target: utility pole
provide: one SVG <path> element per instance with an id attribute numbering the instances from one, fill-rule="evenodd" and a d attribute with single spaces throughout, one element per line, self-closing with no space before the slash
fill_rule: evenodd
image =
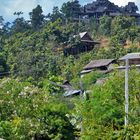
<path id="1" fill-rule="evenodd" d="M 126 62 L 125 75 L 125 126 L 128 126 L 129 120 L 128 119 L 129 105 L 129 93 L 128 80 L 129 66 L 129 59 L 126 59 L 125 62 Z"/>
<path id="2" fill-rule="evenodd" d="M 129 53 L 119 59 L 121 61 L 125 62 L 125 127 L 127 127 L 129 123 L 129 87 L 128 83 L 129 79 L 128 81 L 129 77 L 129 68 L 132 67 L 128 65 L 135 65 L 137 66 L 135 67 L 139 67 L 140 61 L 140 53 Z M 131 64 L 130 63 L 131 60 Z"/>

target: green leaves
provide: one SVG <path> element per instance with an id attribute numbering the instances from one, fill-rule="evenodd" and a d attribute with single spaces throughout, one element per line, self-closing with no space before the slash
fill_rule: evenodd
<path id="1" fill-rule="evenodd" d="M 0 81 L 1 86 L 0 91 L 0 136 L 5 139 L 9 140 L 13 139 L 18 140 L 18 139 L 25 140 L 29 140 L 32 138 L 39 137 L 51 139 L 69 140 L 73 140 L 74 138 L 74 129 L 72 125 L 66 115 L 68 113 L 69 113 L 67 106 L 63 101 L 58 98 L 60 97 L 50 96 L 47 92 L 47 88 L 46 90 L 38 88 L 27 82 L 21 82 L 18 80 L 8 79 L 4 79 Z"/>
<path id="2" fill-rule="evenodd" d="M 140 91 L 139 86 L 140 82 L 139 77 L 139 73 L 137 69 L 135 70 L 130 70 L 129 77 L 129 104 L 130 102 L 129 111 L 129 124 L 128 129 L 124 128 L 124 115 L 125 117 L 124 108 L 124 92 L 125 94 L 124 87 L 124 72 L 122 71 L 117 71 L 109 75 L 109 76 L 104 84 L 100 85 L 93 85 L 93 83 L 86 82 L 89 84 L 88 87 L 92 86 L 92 94 L 89 94 L 89 100 L 87 101 L 76 102 L 76 107 L 75 109 L 77 113 L 77 116 L 82 117 L 82 127 L 81 138 L 85 140 L 86 139 L 115 139 L 113 140 L 120 139 L 130 138 L 129 139 L 139 138 L 139 123 L 140 119 L 139 114 L 139 93 Z M 85 79 L 86 81 L 86 76 Z M 88 76 L 87 79 L 88 81 Z"/>
<path id="3" fill-rule="evenodd" d="M 31 22 L 32 26 L 34 30 L 37 30 L 41 28 L 43 24 L 44 16 L 42 13 L 43 13 L 42 8 L 40 5 L 36 5 L 38 6 L 32 10 L 33 11 L 28 14 L 30 14 Z"/>
<path id="4" fill-rule="evenodd" d="M 99 30 L 101 30 L 99 32 L 103 35 L 107 36 L 110 35 L 111 31 L 111 28 L 112 18 L 107 16 L 104 16 L 100 18 Z"/>

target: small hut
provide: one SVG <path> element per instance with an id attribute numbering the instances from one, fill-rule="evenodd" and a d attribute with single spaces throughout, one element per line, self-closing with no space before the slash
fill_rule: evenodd
<path id="1" fill-rule="evenodd" d="M 63 88 L 65 92 L 63 95 L 65 97 L 71 97 L 75 96 L 80 95 L 82 91 L 80 90 L 78 90 L 74 89 L 74 88 L 70 83 L 70 82 L 66 80 L 65 82 L 64 80 L 63 87 Z"/>
<path id="2" fill-rule="evenodd" d="M 94 60 L 92 61 L 84 67 L 82 73 L 81 71 L 81 76 L 82 76 L 95 70 L 100 71 L 98 72 L 106 73 L 110 72 L 113 68 L 113 64 L 116 63 L 115 59 L 101 59 L 99 60 Z"/>
<path id="3" fill-rule="evenodd" d="M 66 56 L 70 55 L 74 55 L 89 51 L 91 51 L 94 47 L 96 44 L 101 44 L 97 41 L 94 41 L 91 36 L 90 36 L 88 32 L 81 32 L 83 33 L 79 33 L 79 35 L 74 35 L 73 38 L 75 43 L 72 45 L 68 45 L 64 50 L 64 55 Z M 76 39 L 78 39 L 78 42 L 76 42 Z"/>
<path id="4" fill-rule="evenodd" d="M 81 90 L 68 90 L 70 91 L 66 91 L 63 95 L 65 97 L 71 97 L 76 96 L 81 94 Z"/>

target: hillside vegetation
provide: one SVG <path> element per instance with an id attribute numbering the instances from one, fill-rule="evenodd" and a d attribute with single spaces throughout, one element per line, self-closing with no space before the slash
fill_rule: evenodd
<path id="1" fill-rule="evenodd" d="M 44 15 L 41 7 L 39 4 L 30 14 L 30 21 L 26 21 L 22 16 L 22 12 L 17 12 L 13 13 L 17 16 L 13 23 L 5 23 L 3 18 L 0 16 L 0 24 L 2 27 L 0 30 L 0 112 L 0 138 L 7 140 L 74 140 L 78 139 L 83 140 L 140 140 L 140 79 L 139 70 L 136 69 L 130 70 L 129 86 L 130 90 L 130 102 L 129 125 L 126 129 L 124 125 L 124 71 L 117 70 L 107 74 L 102 74 L 94 71 L 86 75 L 82 80 L 80 77 L 80 73 L 84 66 L 92 60 L 110 58 L 117 59 L 128 53 L 140 51 L 140 27 L 137 23 L 135 17 L 119 16 L 113 18 L 106 16 L 101 17 L 98 24 L 94 18 L 90 18 L 89 22 L 79 22 L 74 20 L 74 16 L 76 13 L 69 10 L 70 7 L 69 2 L 63 4 L 62 8 L 54 7 L 52 13 Z M 74 46 L 77 47 L 83 46 L 78 38 L 74 38 L 73 36 L 85 31 L 90 33 L 93 39 L 101 43 L 97 45 L 90 51 L 73 55 L 65 56 L 63 52 L 65 48 Z M 69 80 L 76 89 L 91 90 L 88 99 L 78 96 L 71 98 L 65 98 L 63 95 L 64 92 L 61 86 L 56 85 L 62 85 L 64 80 Z M 98 78 L 106 78 L 106 81 L 102 84 L 98 85 L 96 82 Z M 82 88 L 80 85 L 81 81 L 83 83 Z"/>

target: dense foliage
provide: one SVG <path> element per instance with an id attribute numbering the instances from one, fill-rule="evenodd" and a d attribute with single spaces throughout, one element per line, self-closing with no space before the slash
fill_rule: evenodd
<path id="1" fill-rule="evenodd" d="M 92 90 L 93 92 L 89 100 L 81 104 L 82 108 L 78 105 L 78 109 L 80 113 L 81 116 L 83 116 L 83 122 L 82 124 L 83 130 L 81 134 L 82 135 L 82 139 L 111 139 L 115 140 L 120 139 L 139 139 L 139 126 L 139 96 L 140 86 L 139 88 L 140 81 L 139 72 L 136 70 L 132 71 L 131 69 L 130 73 L 129 82 L 130 98 L 129 127 L 127 128 L 124 127 L 124 114 L 125 116 L 124 109 L 124 72 L 116 72 L 111 74 L 107 80 L 103 85 L 95 85 Z"/>
<path id="2" fill-rule="evenodd" d="M 49 95 L 47 89 L 41 89 L 34 86 L 28 82 L 20 82 L 20 80 L 16 80 L 8 78 L 0 81 L 1 82 L 0 87 L 0 121 L 1 119 L 0 126 L 0 136 L 1 136 L 6 139 L 9 140 L 13 139 L 14 140 L 18 139 L 23 140 L 42 138 L 49 139 L 62 139 L 66 140 L 69 139 L 73 140 L 74 138 L 74 129 L 67 116 L 66 115 L 69 111 L 68 112 L 68 107 L 63 101 L 62 99 L 61 103 L 59 97 L 57 94 L 57 98 Z"/>
<path id="3" fill-rule="evenodd" d="M 92 60 L 110 58 L 117 59 L 126 54 L 132 52 L 138 52 L 140 47 L 140 27 L 137 23 L 136 19 L 128 16 L 119 16 L 112 18 L 105 15 L 98 22 L 93 18 L 91 17 L 88 22 L 81 21 L 77 21 L 77 14 L 81 6 L 78 1 L 64 3 L 60 9 L 58 7 L 54 7 L 52 12 L 47 15 L 43 15 L 42 7 L 39 5 L 30 12 L 30 20 L 28 21 L 24 19 L 22 11 L 17 11 L 13 14 L 18 17 L 11 23 L 5 23 L 3 17 L 0 16 L 0 90 L 0 137 L 9 140 L 72 140 L 76 139 L 89 140 L 97 140 L 101 139 L 106 140 L 129 139 L 140 140 L 140 130 L 139 119 L 140 112 L 139 103 L 140 99 L 139 95 L 140 89 L 140 78 L 138 70 L 130 70 L 130 77 L 129 81 L 130 89 L 130 109 L 129 120 L 130 124 L 126 129 L 124 126 L 124 71 L 116 71 L 109 74 L 102 74 L 97 71 L 87 74 L 82 80 L 80 77 L 80 73 L 84 66 Z M 79 36 L 75 37 L 74 36 L 86 31 L 91 34 L 92 38 L 100 42 L 100 45 L 96 45 L 90 52 L 83 52 L 81 53 L 79 48 L 79 54 L 73 55 L 65 55 L 64 50 L 67 48 L 74 47 L 81 48 L 83 44 L 80 41 Z M 64 98 L 63 95 L 64 92 L 61 86 L 64 80 L 69 80 L 72 84 L 74 88 L 90 91 L 90 93 L 87 99 L 83 98 L 80 96 L 72 98 Z M 105 79 L 104 83 L 97 85 L 97 79 Z"/>

